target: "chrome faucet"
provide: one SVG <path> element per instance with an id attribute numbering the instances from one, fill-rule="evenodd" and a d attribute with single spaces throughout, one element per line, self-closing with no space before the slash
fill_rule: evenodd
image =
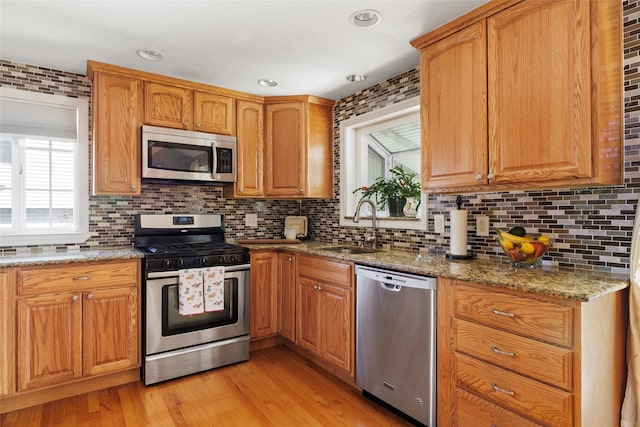
<path id="1" fill-rule="evenodd" d="M 371 236 L 365 238 L 365 244 L 370 244 L 372 248 L 376 248 L 377 244 L 376 229 L 376 208 L 374 203 L 369 199 L 361 199 L 358 203 L 356 207 L 356 211 L 354 215 L 353 222 L 358 224 L 360 217 L 360 211 L 363 204 L 367 203 L 371 206 L 372 216 L 372 225 Z"/>

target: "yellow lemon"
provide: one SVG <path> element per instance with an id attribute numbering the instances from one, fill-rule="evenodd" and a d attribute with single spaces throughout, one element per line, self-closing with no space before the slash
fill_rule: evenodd
<path id="1" fill-rule="evenodd" d="M 542 243 L 546 246 L 548 246 L 550 242 L 549 238 L 546 236 L 539 236 L 537 240 Z"/>
<path id="2" fill-rule="evenodd" d="M 528 242 L 524 242 L 521 244 L 521 248 L 520 248 L 522 252 L 528 255 L 534 253 L 535 251 L 535 246 Z"/>

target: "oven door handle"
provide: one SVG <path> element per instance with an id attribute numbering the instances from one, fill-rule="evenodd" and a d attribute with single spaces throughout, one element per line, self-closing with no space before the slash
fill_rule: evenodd
<path id="1" fill-rule="evenodd" d="M 172 271 L 150 272 L 147 274 L 147 278 L 150 279 L 176 277 L 179 275 L 178 270 L 174 270 Z M 250 264 L 240 264 L 242 265 L 225 266 L 225 273 L 229 272 L 248 271 L 250 270 Z"/>

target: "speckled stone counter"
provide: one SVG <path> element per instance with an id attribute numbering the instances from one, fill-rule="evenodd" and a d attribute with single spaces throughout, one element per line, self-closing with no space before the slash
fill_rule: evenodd
<path id="1" fill-rule="evenodd" d="M 120 259 L 141 258 L 145 257 L 143 253 L 133 248 L 115 248 L 110 249 L 91 251 L 65 252 L 44 252 L 39 254 L 27 255 L 4 256 L 0 257 L 0 268 L 9 267 L 15 267 L 54 264 L 60 264 L 78 262 L 98 261 Z"/>
<path id="2" fill-rule="evenodd" d="M 357 264 L 394 270 L 428 276 L 443 277 L 468 281 L 509 289 L 555 297 L 583 301 L 589 301 L 604 295 L 629 287 L 629 278 L 618 275 L 611 275 L 543 266 L 537 266 L 533 268 L 513 268 L 509 263 L 478 259 L 461 261 L 448 259 L 443 255 L 429 254 L 395 250 L 382 250 L 374 253 L 358 254 L 338 253 L 323 249 L 339 245 L 326 242 L 304 242 L 300 244 L 260 244 L 242 245 L 255 250 L 280 250 L 326 256 L 351 261 Z"/>

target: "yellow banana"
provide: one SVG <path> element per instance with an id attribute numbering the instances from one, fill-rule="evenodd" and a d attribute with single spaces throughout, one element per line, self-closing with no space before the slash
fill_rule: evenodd
<path id="1" fill-rule="evenodd" d="M 500 238 L 503 239 L 510 241 L 514 243 L 519 243 L 530 242 L 532 239 L 529 237 L 520 237 L 498 229 L 497 232 Z"/>

